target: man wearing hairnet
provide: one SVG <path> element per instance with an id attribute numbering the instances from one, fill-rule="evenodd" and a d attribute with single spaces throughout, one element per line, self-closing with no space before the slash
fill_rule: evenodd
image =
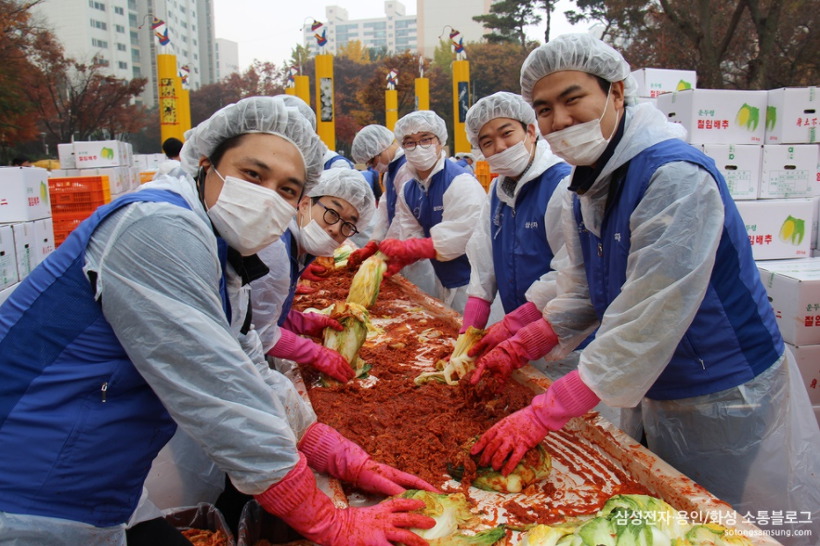
<path id="1" fill-rule="evenodd" d="M 276 97 L 250 97 L 224 108 L 186 134 L 182 166 L 198 176 L 165 177 L 100 208 L 22 282 L 0 309 L 0 384 L 3 391 L 0 429 L 0 542 L 15 544 L 125 544 L 124 525 L 135 508 L 151 461 L 178 426 L 194 438 L 241 491 L 255 495 L 260 504 L 310 539 L 323 544 L 357 543 L 361 534 L 422 544 L 416 535 L 400 527 L 432 526 L 433 521 L 403 513 L 420 504 L 390 503 L 367 509 L 339 510 L 316 486 L 310 467 L 353 482 L 365 489 L 392 495 L 421 481 L 374 462 L 357 446 L 320 423 L 286 378 L 268 368 L 263 358 L 250 358 L 230 326 L 236 309 L 228 295 L 229 270 L 247 266 L 254 253 L 277 239 L 293 216 L 301 194 L 310 190 L 321 170 L 321 147 L 308 123 Z"/>
<path id="2" fill-rule="evenodd" d="M 524 344 L 527 336 L 550 336 L 555 348 L 549 359 L 572 348 L 599 324 L 595 339 L 582 351 L 578 369 L 556 381 L 528 407 L 495 424 L 474 447 L 482 461 L 508 472 L 525 451 L 601 400 L 614 407 L 635 408 L 629 415 L 637 426 L 624 427 L 637 439 L 642 425 L 650 449 L 743 514 L 784 510 L 811 512 L 810 523 L 799 524 L 813 529 L 814 535 L 789 539 L 794 544 L 817 543 L 819 515 L 820 436 L 793 358 L 784 345 L 752 257 L 745 226 L 713 161 L 680 139 L 682 132 L 650 104 L 635 104 L 635 87 L 628 64 L 617 51 L 587 34 L 563 35 L 530 53 L 521 70 L 522 95 L 535 109 L 539 127 L 554 152 L 575 167 L 561 214 L 569 262 L 558 269 L 556 296 L 544 307 L 543 316 L 514 335 Z"/>
<path id="3" fill-rule="evenodd" d="M 446 158 L 443 147 L 447 140 L 447 132 L 444 120 L 431 111 L 415 111 L 397 121 L 394 133 L 407 158 L 407 167 L 414 177 L 403 186 L 398 196 L 394 221 L 397 225 L 397 238 L 388 238 L 379 245 L 379 249 L 388 259 L 387 276 L 398 273 L 403 267 L 428 258 L 435 273 L 435 286 L 433 294 L 454 310 L 463 312 L 466 301 L 466 291 L 470 276 L 470 265 L 465 252 L 466 244 L 475 227 L 486 193 L 474 176 L 466 170 Z"/>
<path id="4" fill-rule="evenodd" d="M 370 236 L 370 241 L 360 249 L 352 253 L 348 259 L 348 264 L 352 267 L 357 267 L 377 251 L 379 242 L 393 235 L 389 230 L 395 216 L 396 203 L 403 184 L 413 176 L 407 168 L 403 168 L 406 163 L 406 157 L 393 132 L 381 125 L 373 124 L 363 127 L 354 138 L 351 150 L 352 158 L 358 163 L 363 163 L 382 174 L 385 197 L 379 203 L 372 232 Z"/>
<path id="5" fill-rule="evenodd" d="M 492 302 L 498 292 L 507 317 L 493 329 L 506 339 L 522 325 L 541 317 L 541 309 L 553 295 L 548 278 L 540 279 L 551 270 L 550 263 L 564 243 L 559 221 L 562 198 L 567 186 L 570 167 L 550 151 L 548 145 L 538 136 L 535 116 L 531 107 L 518 95 L 502 91 L 481 99 L 468 110 L 465 122 L 468 139 L 473 147 L 479 149 L 489 163 L 491 171 L 499 175 L 492 183 L 478 222 L 466 248 L 471 267 L 471 276 L 461 332 L 471 326 L 482 329 L 486 327 Z M 527 291 L 535 282 L 542 288 L 534 290 L 536 301 Z"/>
<path id="6" fill-rule="evenodd" d="M 339 353 L 300 336 L 300 333 L 320 338 L 325 326 L 341 330 L 342 326 L 335 320 L 319 313 L 304 313 L 291 309 L 295 286 L 293 282 L 316 256 L 330 256 L 348 238 L 356 234 L 359 226 L 367 226 L 375 212 L 374 198 L 368 183 L 359 171 L 348 169 L 330 169 L 322 172 L 319 181 L 300 202 L 296 219 L 291 222 L 290 231 L 295 235 L 291 240 L 292 249 L 282 257 L 276 244 L 261 251 L 259 256 L 271 269 L 269 274 L 251 283 L 252 295 L 253 323 L 262 341 L 263 349 L 271 356 L 310 365 L 339 381 L 345 382 L 353 378 L 353 370 Z"/>

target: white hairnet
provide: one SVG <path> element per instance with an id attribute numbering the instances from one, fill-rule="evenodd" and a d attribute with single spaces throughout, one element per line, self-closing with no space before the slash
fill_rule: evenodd
<path id="1" fill-rule="evenodd" d="M 445 145 L 447 141 L 448 135 L 445 121 L 434 112 L 429 110 L 422 110 L 409 113 L 397 121 L 394 131 L 396 140 L 401 143 L 406 136 L 424 132 L 430 132 L 437 136 L 441 144 Z"/>
<path id="2" fill-rule="evenodd" d="M 357 210 L 359 218 L 355 225 L 359 229 L 363 229 L 368 226 L 375 211 L 375 198 L 369 183 L 359 171 L 354 169 L 329 169 L 322 172 L 318 183 L 307 193 L 308 197 L 330 196 L 346 200 Z"/>
<path id="3" fill-rule="evenodd" d="M 299 96 L 283 94 L 281 97 L 287 106 L 296 108 L 310 123 L 314 131 L 316 130 L 317 124 L 316 114 L 310 106 L 302 99 Z"/>
<path id="4" fill-rule="evenodd" d="M 478 136 L 481 129 L 485 124 L 496 118 L 508 118 L 516 120 L 528 125 L 536 125 L 536 118 L 532 106 L 523 100 L 521 96 L 510 92 L 501 91 L 480 99 L 468 110 L 465 120 L 465 128 L 468 139 L 474 148 L 478 146 Z"/>
<path id="5" fill-rule="evenodd" d="M 356 163 L 365 163 L 381 153 L 389 147 L 395 139 L 394 133 L 384 126 L 376 124 L 372 124 L 364 127 L 356 134 L 353 141 L 351 151 L 351 156 Z"/>
<path id="6" fill-rule="evenodd" d="M 610 46 L 589 34 L 578 33 L 561 35 L 532 51 L 522 65 L 520 79 L 522 98 L 532 104 L 532 89 L 539 80 L 555 72 L 568 70 L 585 72 L 602 78 L 610 82 L 624 81 L 625 103 L 634 105 L 637 94 L 637 83 L 631 75 L 630 67 L 621 54 Z"/>
<path id="7" fill-rule="evenodd" d="M 214 151 L 226 140 L 239 135 L 251 133 L 260 133 L 277 135 L 293 143 L 302 156 L 306 171 L 306 191 L 317 182 L 323 169 L 323 160 L 324 146 L 308 122 L 295 108 L 288 107 L 280 97 L 264 97 L 258 96 L 243 99 L 220 109 L 209 118 L 185 133 L 185 142 L 180 155 L 183 167 L 188 173 L 195 175 L 199 167 L 199 162 L 202 157 L 209 158 Z"/>

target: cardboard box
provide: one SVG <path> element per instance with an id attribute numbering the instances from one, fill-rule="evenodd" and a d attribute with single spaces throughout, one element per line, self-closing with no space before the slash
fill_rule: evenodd
<path id="1" fill-rule="evenodd" d="M 687 130 L 689 144 L 763 144 L 765 133 L 765 116 L 767 101 L 767 91 L 748 91 L 701 89 L 694 89 L 680 92 L 662 94 L 658 96 L 657 107 L 666 114 L 670 121 L 681 123 Z"/>
<path id="2" fill-rule="evenodd" d="M 34 264 L 35 266 L 42 262 L 55 248 L 53 226 L 52 218 L 50 218 L 34 221 L 34 244 L 33 248 L 34 254 Z"/>
<path id="3" fill-rule="evenodd" d="M 97 169 L 97 174 L 108 176 L 109 182 L 109 186 L 111 194 L 120 194 L 129 191 L 131 182 L 130 175 L 130 167 L 111 167 Z"/>
<path id="4" fill-rule="evenodd" d="M 705 144 L 703 148 L 704 153 L 713 159 L 726 180 L 732 198 L 736 200 L 750 200 L 757 199 L 759 191 L 762 151 L 762 147 L 757 145 Z"/>
<path id="5" fill-rule="evenodd" d="M 757 262 L 762 281 L 767 290 L 768 296 L 774 310 L 777 322 L 784 340 L 788 343 L 797 346 L 820 345 L 820 258 L 808 258 L 800 260 L 788 260 L 772 262 Z"/>
<path id="6" fill-rule="evenodd" d="M 820 184 L 816 180 L 816 175 L 818 147 L 812 143 L 802 145 L 763 145 L 760 187 L 759 198 L 778 198 L 811 197 L 820 195 Z"/>
<path id="7" fill-rule="evenodd" d="M 17 270 L 16 256 L 13 233 L 13 228 L 9 225 L 0 225 L 0 290 L 18 283 L 19 277 Z"/>
<path id="8" fill-rule="evenodd" d="M 820 244 L 820 197 L 815 197 L 815 210 L 813 222 L 812 235 L 812 250 L 817 249 Z"/>
<path id="9" fill-rule="evenodd" d="M 803 382 L 806 386 L 812 406 L 820 405 L 820 345 L 812 345 L 796 346 L 788 344 L 795 358 L 798 367 L 800 371 Z"/>
<path id="10" fill-rule="evenodd" d="M 632 72 L 632 75 L 635 79 L 638 85 L 638 96 L 643 97 L 654 98 L 662 94 L 696 88 L 696 72 L 692 70 L 658 69 L 656 68 L 644 68 Z"/>
<path id="11" fill-rule="evenodd" d="M 816 87 L 806 87 L 804 88 L 781 88 L 768 91 L 768 106 L 766 112 L 766 143 L 771 144 L 804 143 L 820 143 L 820 98 Z"/>
<path id="12" fill-rule="evenodd" d="M 12 224 L 14 239 L 18 276 L 21 281 L 36 267 L 34 247 L 35 247 L 34 222 L 21 222 Z"/>
<path id="13" fill-rule="evenodd" d="M 19 285 L 19 283 L 16 283 L 4 289 L 0 290 L 0 305 L 2 305 L 8 298 L 11 294 Z"/>
<path id="14" fill-rule="evenodd" d="M 104 141 L 74 141 L 74 145 L 75 159 L 77 168 L 82 169 L 106 167 L 114 167 L 122 165 L 127 165 L 127 152 L 121 142 L 116 140 L 106 140 Z"/>
<path id="15" fill-rule="evenodd" d="M 8 223 L 34 220 L 51 216 L 51 209 L 48 182 L 48 170 L 35 167 L 1 167 L 0 172 L 0 223 Z"/>
<path id="16" fill-rule="evenodd" d="M 57 145 L 58 158 L 59 160 L 61 169 L 73 169 L 77 168 L 73 143 L 62 143 Z"/>
<path id="17" fill-rule="evenodd" d="M 814 221 L 815 204 L 813 199 L 789 199 L 787 200 L 772 200 L 738 201 L 736 204 L 746 227 L 755 260 L 771 260 L 797 258 L 806 258 L 810 256 L 811 236 L 809 232 Z"/>

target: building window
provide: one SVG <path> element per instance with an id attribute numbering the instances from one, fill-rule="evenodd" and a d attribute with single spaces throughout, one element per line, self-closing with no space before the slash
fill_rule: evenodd
<path id="1" fill-rule="evenodd" d="M 95 56 L 92 60 L 93 63 L 102 66 L 106 67 L 109 66 L 110 62 L 108 60 L 101 56 Z"/>
<path id="2" fill-rule="evenodd" d="M 127 62 L 119 61 L 118 63 L 118 67 L 121 69 L 126 70 L 128 69 L 128 65 Z"/>
<path id="3" fill-rule="evenodd" d="M 128 0 L 128 9 L 136 11 L 137 9 L 136 0 Z"/>
<path id="4" fill-rule="evenodd" d="M 122 15 L 124 15 L 124 10 L 122 7 L 116 6 L 115 5 L 114 10 L 115 14 Z"/>
<path id="5" fill-rule="evenodd" d="M 90 23 L 93 28 L 97 28 L 103 30 L 107 30 L 107 25 L 105 22 L 97 21 L 91 18 Z"/>
<path id="6" fill-rule="evenodd" d="M 100 48 L 107 49 L 108 45 L 107 41 L 101 40 L 94 38 L 92 38 L 92 46 L 96 48 Z"/>
<path id="7" fill-rule="evenodd" d="M 131 27 L 137 27 L 138 25 L 137 18 L 136 14 L 132 13 L 129 13 L 129 23 Z"/>
<path id="8" fill-rule="evenodd" d="M 115 28 L 116 32 L 125 34 L 125 27 L 121 25 L 115 25 Z"/>
<path id="9" fill-rule="evenodd" d="M 140 53 L 139 49 L 133 47 L 131 51 L 132 63 L 136 63 L 135 64 L 140 62 Z"/>
<path id="10" fill-rule="evenodd" d="M 136 66 L 133 66 L 132 69 L 133 78 L 140 78 L 141 76 L 141 74 L 140 67 Z"/>
<path id="11" fill-rule="evenodd" d="M 127 51 L 127 48 L 126 44 L 121 43 L 117 43 L 117 50 L 120 51 Z"/>
<path id="12" fill-rule="evenodd" d="M 89 7 L 102 11 L 106 11 L 105 6 L 103 3 L 97 2 L 93 0 L 89 0 Z"/>

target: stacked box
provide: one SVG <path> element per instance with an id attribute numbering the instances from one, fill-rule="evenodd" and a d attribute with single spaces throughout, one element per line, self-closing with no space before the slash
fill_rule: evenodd
<path id="1" fill-rule="evenodd" d="M 817 180 L 818 146 L 811 144 L 804 145 L 763 145 L 762 162 L 759 199 L 773 198 L 798 198 L 811 197 L 820 195 L 820 184 Z"/>
<path id="2" fill-rule="evenodd" d="M 17 270 L 16 253 L 14 242 L 13 229 L 11 225 L 0 225 L 0 289 L 4 289 L 17 283 L 19 279 L 19 275 Z"/>
<path id="3" fill-rule="evenodd" d="M 34 261 L 36 266 L 42 262 L 50 253 L 54 251 L 55 246 L 54 242 L 53 221 L 50 217 L 45 219 L 37 220 L 33 222 L 34 226 Z"/>
<path id="4" fill-rule="evenodd" d="M 770 262 L 758 262 L 761 279 L 765 286 L 783 337 L 786 342 L 796 346 L 816 345 L 820 344 L 820 258 L 809 258 L 801 260 L 789 260 Z"/>
<path id="5" fill-rule="evenodd" d="M 820 142 L 820 111 L 820 97 L 815 86 L 803 88 L 782 88 L 768 91 L 768 105 L 766 117 L 766 144 L 789 144 L 812 143 Z"/>
<path id="6" fill-rule="evenodd" d="M 696 72 L 692 70 L 658 69 L 659 68 L 644 68 L 632 72 L 631 74 L 636 81 L 638 88 L 638 96 L 642 98 L 649 98 L 653 99 L 662 94 L 686 90 L 696 88 Z"/>
<path id="7" fill-rule="evenodd" d="M 14 240 L 18 276 L 20 280 L 24 279 L 37 265 L 35 255 L 35 251 L 36 243 L 34 231 L 34 222 L 20 222 L 11 224 Z"/>
<path id="8" fill-rule="evenodd" d="M 52 197 L 54 245 L 59 246 L 74 228 L 95 211 L 98 207 L 111 201 L 112 197 L 108 176 L 78 176 L 48 179 Z"/>
<path id="9" fill-rule="evenodd" d="M 762 147 L 755 145 L 711 144 L 703 144 L 704 153 L 714 159 L 717 167 L 725 178 L 732 198 L 736 200 L 757 200 L 760 187 L 760 180 L 762 153 Z"/>
<path id="10" fill-rule="evenodd" d="M 47 170 L 35 167 L 0 167 L 0 223 L 7 223 L 29 221 L 49 217 L 51 212 Z"/>
<path id="11" fill-rule="evenodd" d="M 773 260 L 810 257 L 811 251 L 811 229 L 814 222 L 815 204 L 814 199 L 783 199 L 773 200 L 737 201 L 736 206 L 744 222 L 755 260 Z"/>
<path id="12" fill-rule="evenodd" d="M 694 89 L 679 92 L 662 94 L 657 97 L 657 107 L 666 114 L 670 121 L 680 123 L 686 128 L 688 142 L 694 144 L 762 144 L 765 136 L 765 115 L 768 95 L 766 91 L 746 91 L 703 89 Z"/>

